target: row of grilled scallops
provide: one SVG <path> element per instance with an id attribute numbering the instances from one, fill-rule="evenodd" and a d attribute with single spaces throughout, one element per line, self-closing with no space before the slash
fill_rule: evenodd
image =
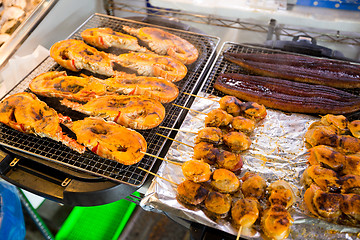
<path id="1" fill-rule="evenodd" d="M 198 132 L 195 141 L 193 160 L 186 161 L 181 167 L 186 180 L 177 187 L 177 200 L 187 207 L 201 209 L 207 216 L 216 221 L 223 219 L 230 221 L 235 228 L 241 229 L 241 233 L 247 236 L 254 236 L 256 232 L 253 227 L 257 224 L 261 225 L 262 233 L 271 239 L 283 239 L 289 235 L 292 219 L 288 209 L 295 201 L 295 194 L 288 183 L 281 180 L 274 182 L 268 186 L 265 180 L 259 174 L 246 172 L 243 177 L 239 177 L 243 164 L 241 153 L 249 148 L 251 144 L 250 136 L 259 121 L 265 118 L 266 114 L 265 107 L 254 102 L 243 102 L 232 96 L 226 96 L 220 99 L 220 108 L 211 111 L 205 118 L 205 127 Z M 199 168 L 207 164 L 206 170 Z"/>
<path id="2" fill-rule="evenodd" d="M 308 162 L 309 166 L 304 172 L 302 176 L 302 181 L 307 189 L 304 195 L 304 199 L 305 207 L 311 215 L 332 222 L 355 226 L 359 226 L 360 222 L 360 154 L 359 125 L 359 120 L 349 122 L 343 115 L 325 115 L 321 119 L 310 126 L 305 136 L 305 141 L 310 145 Z"/>
<path id="3" fill-rule="evenodd" d="M 146 152 L 147 144 L 142 135 L 134 130 L 148 129 L 156 127 L 162 122 L 165 116 L 165 107 L 161 104 L 173 101 L 179 94 L 178 87 L 171 82 L 181 80 L 187 73 L 187 68 L 182 62 L 189 64 L 197 60 L 198 53 L 195 47 L 184 39 L 156 28 L 148 28 L 132 29 L 124 27 L 132 34 L 147 38 L 147 42 L 152 50 L 161 54 L 171 54 L 175 57 L 160 55 L 137 45 L 137 38 L 105 28 L 87 29 L 82 33 L 83 39 L 101 49 L 112 47 L 116 47 L 139 52 L 134 52 L 117 56 L 113 56 L 88 45 L 80 40 L 71 39 L 58 42 L 53 45 L 50 51 L 51 57 L 62 66 L 71 71 L 78 71 L 85 69 L 92 73 L 111 77 L 104 80 L 82 74 L 78 76 L 68 76 L 66 72 L 46 72 L 34 78 L 29 87 L 32 92 L 39 96 L 60 98 L 60 104 L 89 116 L 85 119 L 73 122 L 70 118 L 59 113 L 33 94 L 25 92 L 9 96 L 0 103 L 0 122 L 22 132 L 50 138 L 60 142 L 80 153 L 85 151 L 85 146 L 99 156 L 114 160 L 126 165 L 134 164 L 140 161 Z M 130 69 L 135 69 L 141 76 L 115 71 L 113 63 L 117 62 L 110 58 L 125 61 Z M 70 138 L 62 131 L 61 124 L 66 126 L 77 135 L 77 140 Z"/>

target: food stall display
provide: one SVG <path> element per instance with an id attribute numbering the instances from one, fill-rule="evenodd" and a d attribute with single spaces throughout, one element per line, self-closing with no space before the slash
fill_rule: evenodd
<path id="1" fill-rule="evenodd" d="M 108 199 L 101 191 L 121 184 L 132 188 L 116 196 L 121 198 L 148 183 L 138 203 L 145 209 L 166 212 L 178 217 L 245 238 L 266 239 L 303 239 L 324 236 L 328 238 L 355 238 L 359 230 L 358 153 L 360 149 L 357 117 L 360 109 L 359 87 L 360 65 L 343 56 L 328 59 L 326 55 L 308 56 L 290 51 L 277 50 L 264 45 L 225 41 L 219 46 L 222 39 L 182 25 L 173 21 L 156 17 L 138 18 L 122 18 L 101 14 L 93 14 L 67 38 L 60 39 L 51 46 L 49 56 L 0 100 L 0 142 L 3 158 L 0 162 L 0 174 L 6 180 L 35 193 L 66 204 L 75 205 L 96 205 L 114 201 L 114 195 Z M 62 186 L 59 191 L 51 192 L 47 179 L 57 179 L 48 182 Z M 36 187 L 26 180 L 32 174 L 33 179 L 41 179 Z M 119 8 L 112 4 L 112 9 L 107 8 L 109 15 Z M 21 179 L 16 173 L 20 171 L 26 172 Z M 98 189 L 98 184 L 105 184 L 105 189 Z M 318 227 L 309 229 L 315 223 Z M 98 202 L 93 199 L 100 195 Z"/>

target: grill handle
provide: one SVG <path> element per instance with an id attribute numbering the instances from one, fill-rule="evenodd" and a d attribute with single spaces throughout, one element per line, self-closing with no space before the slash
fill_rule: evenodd
<path id="1" fill-rule="evenodd" d="M 0 174 L 2 178 L 18 187 L 38 195 L 54 201 L 73 206 L 93 206 L 105 204 L 119 200 L 128 196 L 138 190 L 134 187 L 129 185 L 116 183 L 102 178 L 79 172 L 75 172 L 59 165 L 44 160 L 27 158 L 12 153 L 4 149 L 0 149 Z M 71 174 L 72 172 L 77 174 Z"/>

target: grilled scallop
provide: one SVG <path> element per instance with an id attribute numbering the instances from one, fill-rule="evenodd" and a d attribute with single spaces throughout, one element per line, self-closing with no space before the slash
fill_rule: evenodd
<path id="1" fill-rule="evenodd" d="M 360 138 L 360 120 L 353 120 L 355 121 L 351 121 L 348 125 L 348 127 L 350 131 L 354 137 Z"/>
<path id="2" fill-rule="evenodd" d="M 242 112 L 242 101 L 241 101 L 237 98 L 233 96 L 228 95 L 223 97 L 219 100 L 220 108 L 235 117 L 240 115 Z"/>
<path id="3" fill-rule="evenodd" d="M 205 119 L 205 126 L 208 127 L 223 127 L 227 126 L 232 123 L 233 117 L 233 116 L 229 114 L 225 111 L 221 109 L 214 109 L 208 113 Z"/>
<path id="4" fill-rule="evenodd" d="M 326 125 L 331 126 L 338 130 L 340 134 L 345 133 L 347 129 L 348 125 L 348 121 L 346 117 L 342 115 L 338 115 L 328 114 L 324 116 L 322 116 L 320 122 L 324 125 Z"/>
<path id="5" fill-rule="evenodd" d="M 242 105 L 242 115 L 257 122 L 263 119 L 267 116 L 267 112 L 265 106 L 261 104 L 259 104 L 255 102 L 244 102 Z"/>
<path id="6" fill-rule="evenodd" d="M 231 124 L 232 128 L 238 131 L 243 132 L 246 134 L 249 134 L 253 132 L 255 128 L 255 123 L 253 120 L 240 116 L 236 116 L 238 117 L 234 117 L 232 122 Z"/>
<path id="7" fill-rule="evenodd" d="M 217 158 L 216 163 L 219 168 L 223 168 L 229 170 L 233 172 L 239 172 L 241 169 L 243 165 L 243 163 L 242 156 L 239 154 L 224 150 L 219 153 Z"/>
<path id="8" fill-rule="evenodd" d="M 194 206 L 198 205 L 203 202 L 206 198 L 209 192 L 206 188 L 204 188 L 201 184 L 193 182 L 189 180 L 185 180 L 185 181 L 179 184 L 177 188 L 177 198 L 179 202 L 184 204 L 186 205 L 190 205 Z"/>
<path id="9" fill-rule="evenodd" d="M 338 138 L 338 146 L 337 146 L 339 150 L 347 154 L 351 154 L 355 153 L 360 152 L 360 139 L 357 138 L 349 135 L 339 135 Z"/>
<path id="10" fill-rule="evenodd" d="M 309 129 L 305 134 L 305 141 L 312 147 L 314 147 L 320 145 L 325 145 L 333 147 L 337 147 L 338 145 L 338 133 L 336 129 L 335 129 L 331 126 L 327 126 L 319 125 Z"/>
<path id="11" fill-rule="evenodd" d="M 343 200 L 341 205 L 341 209 L 342 213 L 346 215 L 348 218 L 348 222 L 349 220 L 352 224 L 356 224 L 360 222 L 360 195 L 356 194 L 343 194 Z"/>
<path id="12" fill-rule="evenodd" d="M 347 174 L 351 174 L 360 175 L 360 155 L 356 154 L 352 154 L 350 155 L 346 155 L 345 161 L 345 165 L 341 172 L 341 173 L 346 175 Z"/>
<path id="13" fill-rule="evenodd" d="M 345 155 L 337 151 L 333 148 L 328 146 L 323 145 L 319 145 L 319 146 L 314 147 L 309 150 L 310 154 L 308 160 L 309 164 L 312 165 L 320 165 L 324 167 L 329 168 L 337 172 L 342 170 L 345 166 L 346 159 Z"/>
<path id="14" fill-rule="evenodd" d="M 221 144 L 222 142 L 222 137 L 223 135 L 221 129 L 214 127 L 205 127 L 198 132 L 196 137 L 195 138 L 195 142 L 196 144 L 202 142 L 208 142 L 214 144 Z"/>
<path id="15" fill-rule="evenodd" d="M 242 178 L 243 183 L 242 181 L 241 189 L 243 194 L 246 198 L 251 197 L 255 198 L 256 199 L 261 199 L 265 196 L 266 188 L 267 186 L 265 181 L 262 177 L 257 174 L 249 172 L 246 172 L 244 176 Z"/>
<path id="16" fill-rule="evenodd" d="M 76 134 L 78 142 L 84 145 L 93 152 L 99 156 L 113 160 L 125 165 L 130 165 L 138 163 L 143 157 L 147 149 L 147 143 L 141 134 L 133 130 L 124 127 L 112 122 L 107 122 L 101 118 L 90 118 L 92 117 L 81 120 L 72 122 L 65 124 Z"/>
<path id="17" fill-rule="evenodd" d="M 272 205 L 270 208 L 265 210 L 263 215 L 261 219 L 261 226 L 264 233 L 268 238 L 273 239 L 283 239 L 287 238 L 290 232 L 290 227 L 292 224 L 293 220 L 290 214 L 283 205 Z"/>
<path id="18" fill-rule="evenodd" d="M 319 165 L 313 165 L 306 168 L 304 172 L 301 179 L 301 183 L 302 181 L 306 187 L 309 187 L 313 183 L 320 187 L 323 191 L 336 192 L 338 192 L 342 186 L 340 186 L 338 177 L 336 172 L 330 169 L 324 168 Z"/>
<path id="19" fill-rule="evenodd" d="M 339 182 L 341 186 L 341 192 L 344 193 L 351 193 L 360 194 L 360 177 L 359 175 L 349 174 L 347 175 L 346 175 L 339 177 Z"/>
<path id="20" fill-rule="evenodd" d="M 212 173 L 209 164 L 199 160 L 189 160 L 185 162 L 184 162 L 181 167 L 183 175 L 189 180 L 199 183 L 200 182 L 205 182 L 209 180 L 211 176 Z"/>
<path id="21" fill-rule="evenodd" d="M 306 191 L 304 195 L 304 201 L 307 208 L 311 213 L 317 216 L 328 219 L 336 220 L 342 213 L 340 208 L 343 200 L 342 194 L 324 192 L 319 187 L 314 184 L 312 184 Z"/>
<path id="22" fill-rule="evenodd" d="M 194 159 L 201 160 L 210 164 L 214 164 L 218 158 L 218 157 L 220 153 L 219 149 L 215 147 L 214 146 L 213 144 L 206 142 L 200 142 L 194 146 L 194 153 L 193 157 Z"/>
<path id="23" fill-rule="evenodd" d="M 269 202 L 271 206 L 277 205 L 281 205 L 287 209 L 292 206 L 295 202 L 296 201 L 295 196 L 295 194 L 289 183 L 283 180 L 278 180 L 274 182 L 268 187 L 269 194 L 270 192 Z"/>
<path id="24" fill-rule="evenodd" d="M 240 186 L 240 182 L 236 175 L 232 172 L 226 169 L 216 169 L 213 173 L 211 179 L 211 186 L 217 191 L 223 193 L 233 193 L 239 190 Z"/>
<path id="25" fill-rule="evenodd" d="M 205 207 L 205 211 L 207 215 L 214 219 L 226 217 L 231 208 L 231 204 L 232 200 L 231 196 L 228 194 L 224 194 L 217 192 L 210 192 L 204 202 Z"/>
<path id="26" fill-rule="evenodd" d="M 238 152 L 246 150 L 250 147 L 251 143 L 251 139 L 243 133 L 241 132 L 229 132 L 223 136 L 223 141 L 226 146 L 233 151 Z"/>
<path id="27" fill-rule="evenodd" d="M 256 199 L 252 198 L 244 198 L 236 201 L 232 207 L 231 212 L 232 222 L 236 227 L 240 227 L 241 226 L 244 230 L 247 228 L 251 228 L 257 220 L 260 214 L 259 207 L 259 203 Z"/>

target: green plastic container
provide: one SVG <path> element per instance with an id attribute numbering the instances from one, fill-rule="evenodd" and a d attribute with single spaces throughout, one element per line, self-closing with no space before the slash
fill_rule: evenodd
<path id="1" fill-rule="evenodd" d="M 112 203 L 103 205 L 90 207 L 74 207 L 69 215 L 56 235 L 54 240 L 117 240 L 126 225 L 136 206 L 136 204 L 123 199 Z M 138 192 L 136 192 L 132 195 L 140 196 Z"/>

